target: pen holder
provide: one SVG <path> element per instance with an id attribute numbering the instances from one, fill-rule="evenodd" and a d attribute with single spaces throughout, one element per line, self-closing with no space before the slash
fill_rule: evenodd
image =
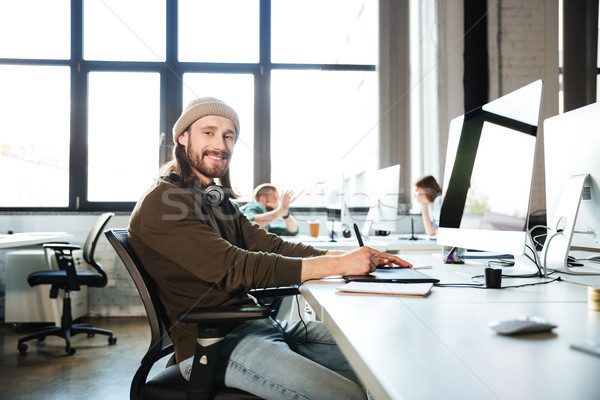
<path id="1" fill-rule="evenodd" d="M 502 269 L 486 268 L 484 272 L 485 274 L 485 284 L 487 288 L 501 288 L 502 273 Z"/>

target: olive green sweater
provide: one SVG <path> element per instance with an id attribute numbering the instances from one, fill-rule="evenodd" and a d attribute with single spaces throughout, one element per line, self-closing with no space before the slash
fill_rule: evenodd
<path id="1" fill-rule="evenodd" d="M 327 252 L 301 244 L 286 242 L 277 236 L 266 231 L 247 219 L 233 202 L 217 208 L 205 205 L 200 192 L 195 189 L 183 189 L 172 183 L 159 180 L 138 202 L 131 216 L 129 227 L 129 242 L 134 252 L 158 286 L 160 297 L 172 324 L 170 335 L 175 345 L 177 360 L 181 361 L 194 354 L 197 335 L 196 325 L 176 323 L 176 316 L 182 311 L 196 307 L 254 304 L 253 299 L 246 294 L 250 289 L 291 285 L 300 283 L 302 258 L 322 255 Z"/>

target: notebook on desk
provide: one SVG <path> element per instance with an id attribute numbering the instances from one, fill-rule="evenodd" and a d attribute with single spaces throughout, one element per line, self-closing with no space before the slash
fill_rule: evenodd
<path id="1" fill-rule="evenodd" d="M 349 282 L 343 286 L 336 288 L 336 293 L 341 294 L 356 294 L 379 295 L 397 296 L 416 297 L 424 297 L 428 296 L 432 289 L 433 283 L 392 284 L 381 282 L 355 282 Z"/>
<path id="2" fill-rule="evenodd" d="M 368 275 L 351 275 L 343 276 L 343 279 L 347 282 L 374 282 L 397 283 L 435 283 L 439 282 L 439 279 L 433 278 L 423 273 L 412 268 L 395 268 L 397 269 L 383 270 L 378 270 Z"/>

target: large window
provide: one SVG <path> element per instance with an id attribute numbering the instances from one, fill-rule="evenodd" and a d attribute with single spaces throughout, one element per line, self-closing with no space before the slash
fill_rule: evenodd
<path id="1" fill-rule="evenodd" d="M 565 108 L 571 108 L 565 98 L 565 37 L 570 36 L 571 48 L 566 49 L 576 62 L 580 62 L 579 66 L 583 65 L 586 69 L 588 61 L 594 62 L 596 69 L 595 77 L 596 83 L 595 99 L 587 98 L 587 103 L 600 100 L 600 12 L 598 12 L 598 1 L 594 2 L 566 3 L 565 0 L 558 0 L 558 15 L 559 77 L 559 113 L 566 112 Z M 579 69 L 576 73 L 571 73 L 570 81 L 572 86 L 574 80 L 579 80 L 583 83 L 577 88 L 582 91 L 581 87 L 592 87 L 593 82 L 589 81 L 594 78 L 586 73 L 581 74 Z M 596 18 L 598 20 L 594 33 L 590 32 L 593 25 L 588 17 Z M 588 37 L 583 41 L 579 35 L 584 34 L 588 35 L 595 34 L 595 38 Z M 569 10 L 567 14 L 572 18 L 565 20 L 565 6 L 568 6 Z M 590 58 L 592 53 L 596 51 L 596 58 L 595 62 Z M 586 16 L 585 22 L 580 19 L 582 14 Z M 595 49 L 591 44 L 596 43 Z M 573 63 L 571 63 L 571 70 L 573 67 Z"/>
<path id="2" fill-rule="evenodd" d="M 136 201 L 151 184 L 156 176 L 156 169 L 159 159 L 159 138 L 157 134 L 160 112 L 160 78 L 158 73 L 140 72 L 118 72 L 92 71 L 88 77 L 88 138 L 87 199 L 91 202 L 107 202 L 114 201 L 129 202 Z"/>
<path id="3" fill-rule="evenodd" d="M 232 161 L 232 182 L 244 201 L 250 199 L 254 185 L 269 181 L 303 194 L 294 206 L 324 206 L 341 185 L 345 175 L 377 168 L 378 126 L 376 69 L 378 42 L 377 0 L 317 0 L 305 1 L 271 0 L 24 0 L 0 2 L 0 107 L 0 167 L 12 173 L 3 174 L 0 210 L 129 210 L 156 176 L 160 165 L 169 159 L 173 143 L 171 129 L 184 107 L 192 99 L 205 96 L 219 97 L 232 105 L 240 114 L 241 130 Z"/>
<path id="4" fill-rule="evenodd" d="M 300 71 L 279 70 L 273 72 L 272 81 L 271 156 L 272 180 L 275 185 L 286 190 L 293 190 L 299 197 L 294 205 L 316 207 L 336 204 L 340 197 L 343 180 L 378 167 L 378 131 L 377 126 L 378 104 L 373 100 L 377 95 L 376 73 L 367 71 Z"/>
<path id="5" fill-rule="evenodd" d="M 0 131 L 0 169 L 2 173 L 2 189 L 0 193 L 0 204 L 4 207 L 67 207 L 69 203 L 69 140 L 70 80 L 68 66 L 0 65 Z"/>

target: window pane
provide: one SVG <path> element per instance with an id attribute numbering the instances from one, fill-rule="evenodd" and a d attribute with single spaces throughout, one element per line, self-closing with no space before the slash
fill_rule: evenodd
<path id="1" fill-rule="evenodd" d="M 0 128 L 0 166 L 3 188 L 0 192 L 0 207 L 67 207 L 69 190 L 70 114 L 70 69 L 65 67 L 5 66 L 0 66 Z"/>
<path id="2" fill-rule="evenodd" d="M 189 62 L 259 62 L 259 0 L 179 0 L 179 35 L 179 60 Z"/>
<path id="3" fill-rule="evenodd" d="M 0 53 L 0 58 L 55 59 L 70 59 L 70 0 L 20 0 L 18 1 L 1 1 L 0 6 Z"/>
<path id="4" fill-rule="evenodd" d="M 254 152 L 254 75 L 240 74 L 219 74 L 185 73 L 183 80 L 184 87 L 183 102 L 184 107 L 191 101 L 197 98 L 206 96 L 215 97 L 224 101 L 232 107 L 238 114 L 240 121 L 240 133 L 239 138 L 234 148 L 234 152 L 231 164 L 231 179 L 234 190 L 241 195 L 240 200 L 251 200 L 253 188 L 253 171 L 254 159 L 258 157 Z"/>
<path id="5" fill-rule="evenodd" d="M 300 2 L 291 2 L 287 0 L 272 0 L 272 60 L 276 63 L 376 64 L 378 52 L 377 27 L 378 17 L 377 0 L 308 0 Z"/>
<path id="6" fill-rule="evenodd" d="M 440 152 L 438 117 L 438 103 L 439 87 L 438 83 L 439 69 L 439 58 L 436 45 L 429 45 L 436 44 L 438 35 L 436 1 L 410 0 L 409 6 L 411 26 L 410 35 L 410 116 L 410 134 L 411 156 L 409 165 L 402 165 L 403 168 L 410 168 L 410 182 L 404 182 L 403 186 L 408 190 L 412 190 L 414 182 L 426 175 L 432 175 L 441 183 L 439 156 Z M 406 196 L 404 202 L 411 203 L 414 211 L 420 214 L 420 205 L 415 197 Z"/>
<path id="7" fill-rule="evenodd" d="M 273 71 L 272 78 L 271 156 L 272 180 L 280 189 L 293 191 L 301 196 L 294 202 L 294 206 L 327 206 L 338 202 L 343 179 L 359 175 L 363 171 L 376 170 L 378 163 L 378 124 L 377 79 L 376 72 L 289 71 Z"/>
<path id="8" fill-rule="evenodd" d="M 158 174 L 160 127 L 160 75 L 155 73 L 99 72 L 90 72 L 89 77 L 88 155 L 88 201 L 137 201 L 143 192 L 147 190 Z"/>
<path id="9" fill-rule="evenodd" d="M 165 61 L 166 33 L 166 9 L 165 0 L 85 0 L 83 5 L 84 17 L 84 58 L 90 60 L 137 61 Z"/>

